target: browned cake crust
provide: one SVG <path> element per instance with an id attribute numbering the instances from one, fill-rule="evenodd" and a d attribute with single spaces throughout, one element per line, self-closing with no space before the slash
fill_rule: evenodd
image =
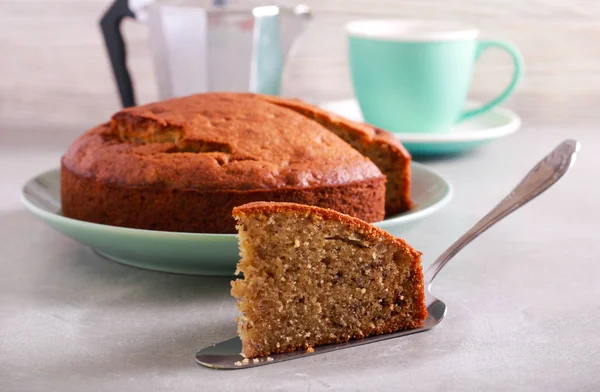
<path id="1" fill-rule="evenodd" d="M 398 238 L 359 219 L 331 210 L 290 203 L 255 202 L 234 208 L 232 213 L 238 222 L 241 258 L 237 268 L 245 277 L 232 282 L 232 295 L 239 299 L 238 307 L 242 314 L 238 321 L 238 332 L 242 341 L 242 353 L 248 357 L 252 357 L 309 348 L 317 345 L 343 342 L 368 336 L 421 327 L 427 315 L 420 253 Z"/>
<path id="2" fill-rule="evenodd" d="M 279 105 L 296 111 L 318 122 L 326 128 L 333 132 L 348 143 L 362 154 L 370 158 L 387 177 L 386 190 L 386 213 L 390 216 L 410 209 L 412 205 L 410 196 L 411 178 L 410 164 L 412 159 L 409 153 L 393 134 L 381 129 L 373 127 L 367 124 L 355 122 L 341 117 L 317 107 L 299 100 L 268 96 L 263 97 L 269 101 Z"/>
<path id="3" fill-rule="evenodd" d="M 215 233 L 231 233 L 235 223 L 230 213 L 234 207 L 253 201 L 289 201 L 341 210 L 350 215 L 366 217 L 372 221 L 380 220 L 383 197 L 383 183 L 380 178 L 343 185 L 305 188 L 295 188 L 289 187 L 280 189 L 239 191 L 229 190 L 198 191 L 193 189 L 161 188 L 150 186 L 125 186 L 100 182 L 74 174 L 63 166 L 61 174 L 61 188 L 69 190 L 62 195 L 63 214 L 72 218 L 102 224 L 142 229 L 182 232 Z M 359 203 L 358 200 L 371 200 L 366 203 Z"/>
<path id="4" fill-rule="evenodd" d="M 372 222 L 384 219 L 385 177 L 371 161 L 321 125 L 293 111 L 268 102 L 262 96 L 230 93 L 211 93 L 194 95 L 122 110 L 114 115 L 110 123 L 103 124 L 87 132 L 75 141 L 63 157 L 61 164 L 61 190 L 63 214 L 67 217 L 104 224 L 147 229 L 189 232 L 235 233 L 231 211 L 234 206 L 257 200 L 294 202 L 328 207 Z"/>

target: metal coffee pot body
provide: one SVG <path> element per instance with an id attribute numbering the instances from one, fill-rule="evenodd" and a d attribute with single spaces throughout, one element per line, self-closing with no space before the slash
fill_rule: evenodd
<path id="1" fill-rule="evenodd" d="M 298 36 L 304 31 L 311 16 L 311 10 L 306 6 L 285 7 L 270 5 L 252 7 L 216 6 L 203 7 L 199 1 L 170 1 L 156 2 L 149 0 L 116 0 L 109 8 L 101 19 L 101 26 L 123 107 L 135 106 L 136 102 L 130 75 L 126 62 L 126 46 L 120 30 L 121 21 L 125 18 L 133 18 L 149 27 L 149 41 L 154 65 L 159 98 L 164 99 L 197 93 L 215 91 L 251 92 L 278 95 L 281 90 L 281 77 L 288 57 Z"/>

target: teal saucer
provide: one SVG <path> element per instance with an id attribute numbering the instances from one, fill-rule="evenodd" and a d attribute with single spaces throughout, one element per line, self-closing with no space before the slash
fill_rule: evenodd
<path id="1" fill-rule="evenodd" d="M 124 264 L 146 269 L 173 273 L 229 276 L 233 275 L 239 258 L 238 251 L 237 234 L 212 234 L 167 232 L 135 229 L 97 224 L 64 217 L 61 213 L 60 190 L 60 171 L 55 169 L 36 176 L 27 182 L 22 189 L 21 198 L 28 210 L 49 226 L 67 236 L 91 248 L 99 254 Z M 374 224 L 396 235 L 400 235 L 407 226 L 439 210 L 452 198 L 452 186 L 440 176 L 423 165 L 412 163 L 412 196 L 415 206 L 412 210 L 389 218 Z"/>
<path id="2" fill-rule="evenodd" d="M 483 144 L 508 135 L 517 131 L 521 125 L 520 116 L 505 108 L 496 107 L 485 113 L 457 124 L 452 129 L 442 132 L 433 134 L 411 133 L 394 133 L 411 154 L 415 156 L 440 155 L 460 153 L 479 147 Z M 325 109 L 352 120 L 361 122 L 363 120 L 359 105 L 354 99 L 325 102 L 319 105 Z M 466 104 L 465 108 L 472 108 L 481 104 L 471 101 Z"/>

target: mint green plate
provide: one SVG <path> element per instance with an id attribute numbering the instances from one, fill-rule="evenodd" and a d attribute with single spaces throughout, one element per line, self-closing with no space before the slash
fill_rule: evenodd
<path id="1" fill-rule="evenodd" d="M 127 265 L 153 270 L 173 273 L 232 276 L 239 258 L 238 253 L 237 234 L 210 234 L 169 232 L 135 229 L 104 225 L 67 218 L 61 215 L 60 188 L 60 171 L 55 169 L 36 176 L 27 182 L 22 189 L 21 198 L 25 206 L 37 217 L 54 229 L 79 242 L 90 247 L 99 254 Z M 412 163 L 413 184 L 412 195 L 416 207 L 411 210 L 374 224 L 396 235 L 400 235 L 407 225 L 423 218 L 442 208 L 452 197 L 452 187 L 446 180 L 421 164 Z"/>
<path id="2" fill-rule="evenodd" d="M 453 154 L 468 151 L 499 138 L 504 137 L 517 131 L 521 125 L 520 116 L 505 108 L 496 107 L 487 112 L 457 124 L 449 130 L 442 130 L 438 133 L 393 133 L 414 156 Z M 321 103 L 320 107 L 352 120 L 362 122 L 363 120 L 360 108 L 356 100 L 351 99 Z M 482 106 L 481 104 L 472 101 L 465 104 L 465 109 Z"/>

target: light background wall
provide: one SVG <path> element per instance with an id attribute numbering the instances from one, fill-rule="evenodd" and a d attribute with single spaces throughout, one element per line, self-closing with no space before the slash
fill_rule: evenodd
<path id="1" fill-rule="evenodd" d="M 314 11 L 314 20 L 299 44 L 297 55 L 290 63 L 286 79 L 285 94 L 316 101 L 349 97 L 352 93 L 346 58 L 346 45 L 343 24 L 350 19 L 381 17 L 438 18 L 458 20 L 481 27 L 482 37 L 511 40 L 522 50 L 526 64 L 526 76 L 517 93 L 506 105 L 518 111 L 526 122 L 530 119 L 555 126 L 600 120 L 600 2 L 593 0 L 456 0 L 304 0 Z M 11 132 L 32 132 L 41 126 L 56 131 L 104 121 L 119 105 L 97 22 L 110 2 L 105 0 L 0 0 L 0 122 L 11 124 Z M 128 20 L 123 27 L 129 46 L 129 63 L 133 73 L 139 102 L 147 102 L 157 98 L 146 27 Z M 471 98 L 484 99 L 492 96 L 504 86 L 509 77 L 511 66 L 508 56 L 500 52 L 489 52 L 477 64 Z M 236 0 L 237 3 L 259 4 L 264 2 Z M 6 129 L 2 128 L 1 142 L 5 139 Z"/>

